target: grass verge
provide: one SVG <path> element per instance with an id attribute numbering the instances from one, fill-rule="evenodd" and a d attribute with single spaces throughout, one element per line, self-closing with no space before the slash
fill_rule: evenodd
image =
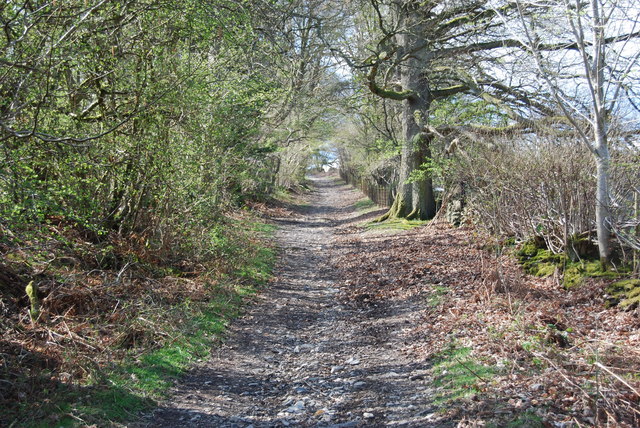
<path id="1" fill-rule="evenodd" d="M 365 224 L 365 228 L 370 231 L 378 230 L 395 231 L 399 231 L 410 230 L 427 224 L 429 220 L 409 220 L 401 218 L 395 218 L 380 222 L 369 222 Z"/>
<path id="2" fill-rule="evenodd" d="M 377 208 L 377 206 L 372 200 L 367 197 L 365 197 L 355 202 L 354 206 L 355 210 L 359 212 L 367 212 L 373 209 Z"/>
<path id="3" fill-rule="evenodd" d="M 143 410 L 153 407 L 178 377 L 185 373 L 196 361 L 207 357 L 212 346 L 222 340 L 229 321 L 241 314 L 244 303 L 270 279 L 276 258 L 275 249 L 266 244 L 275 228 L 247 215 L 240 218 L 227 220 L 226 230 L 217 253 L 221 259 L 201 268 L 197 273 L 165 268 L 157 269 L 145 265 L 108 292 L 116 296 L 114 307 L 97 314 L 95 309 L 77 317 L 54 315 L 51 303 L 43 307 L 49 314 L 47 318 L 27 331 L 33 338 L 29 352 L 36 356 L 36 348 L 48 358 L 41 361 L 56 361 L 50 369 L 32 365 L 11 379 L 16 384 L 40 385 L 30 390 L 23 388 L 15 393 L 18 400 L 7 402 L 6 426 L 26 427 L 117 426 L 134 419 Z M 60 319 L 67 326 L 69 339 L 59 339 Z M 78 285 L 73 285 L 75 306 L 81 303 Z M 91 298 L 103 301 L 98 285 Z M 61 341 L 53 344 L 47 341 L 47 335 Z"/>

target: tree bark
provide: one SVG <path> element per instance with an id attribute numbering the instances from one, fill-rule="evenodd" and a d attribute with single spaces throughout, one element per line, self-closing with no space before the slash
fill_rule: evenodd
<path id="1" fill-rule="evenodd" d="M 597 1 L 591 0 L 592 16 L 593 33 L 593 63 L 591 68 L 586 60 L 587 75 L 592 73 L 590 77 L 592 89 L 593 105 L 593 117 L 595 148 L 597 182 L 596 197 L 596 225 L 599 254 L 603 269 L 609 268 L 611 251 L 610 226 L 610 200 L 609 196 L 610 164 L 610 154 L 608 146 L 607 129 L 607 111 L 605 105 L 605 93 L 604 88 L 606 83 L 604 74 L 605 66 L 605 21 L 601 14 L 600 6 Z"/>
<path id="2" fill-rule="evenodd" d="M 411 177 L 412 173 L 430 158 L 429 139 L 423 131 L 427 118 L 432 99 L 426 71 L 428 64 L 425 34 L 427 30 L 419 12 L 419 2 L 409 1 L 398 8 L 402 29 L 397 36 L 398 55 L 405 58 L 400 67 L 400 81 L 404 92 L 412 94 L 404 98 L 402 110 L 402 125 L 403 143 L 401 151 L 401 162 L 397 195 L 389 211 L 378 220 L 382 221 L 391 218 L 427 219 L 435 217 L 435 201 L 430 173 L 423 173 L 419 178 Z"/>
<path id="3" fill-rule="evenodd" d="M 431 173 L 425 173 L 421 180 L 414 182 L 413 191 L 413 209 L 415 218 L 428 219 L 435 217 L 436 213 L 436 204 Z M 416 164 L 419 166 L 431 160 L 431 155 L 430 144 L 432 137 L 422 132 L 419 136 L 416 151 L 417 160 Z"/>
<path id="4" fill-rule="evenodd" d="M 596 194 L 596 229 L 599 255 L 603 268 L 607 268 L 610 263 L 611 252 L 610 239 L 611 232 L 609 227 L 610 217 L 609 179 L 610 169 L 610 155 L 604 132 L 596 130 L 596 139 L 597 147 L 595 156 L 597 185 Z"/>

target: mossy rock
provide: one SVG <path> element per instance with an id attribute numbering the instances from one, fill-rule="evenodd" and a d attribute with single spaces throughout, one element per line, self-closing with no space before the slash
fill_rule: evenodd
<path id="1" fill-rule="evenodd" d="M 580 284 L 584 278 L 593 278 L 616 279 L 625 274 L 629 270 L 620 267 L 618 271 L 607 269 L 603 269 L 601 262 L 598 260 L 592 260 L 590 261 L 584 261 L 568 264 L 564 271 L 563 285 L 567 288 L 569 288 Z"/>
<path id="2" fill-rule="evenodd" d="M 618 272 L 607 270 L 603 270 L 601 263 L 598 261 L 582 261 L 568 264 L 564 270 L 563 281 L 563 285 L 568 288 L 581 284 L 584 278 L 607 278 L 614 279 L 620 277 Z"/>
<path id="3" fill-rule="evenodd" d="M 541 263 L 538 263 L 533 266 L 531 266 L 530 271 L 533 275 L 541 277 L 547 277 L 553 275 L 556 271 L 557 267 L 555 263 L 545 262 Z"/>
<path id="4" fill-rule="evenodd" d="M 517 254 L 519 258 L 528 258 L 535 257 L 539 250 L 545 250 L 546 248 L 544 241 L 536 237 L 524 242 L 518 251 Z"/>
<path id="5" fill-rule="evenodd" d="M 516 254 L 519 261 L 526 272 L 532 275 L 542 277 L 547 277 L 553 275 L 557 270 L 563 274 L 563 285 L 567 288 L 573 287 L 581 284 L 584 278 L 594 278 L 615 279 L 619 278 L 622 274 L 628 273 L 629 269 L 624 267 L 619 267 L 617 271 L 603 268 L 600 260 L 582 260 L 575 262 L 570 260 L 566 254 L 556 254 L 547 249 L 542 238 L 534 238 L 523 244 Z"/>
<path id="6" fill-rule="evenodd" d="M 608 297 L 606 302 L 606 306 L 609 307 L 617 305 L 624 309 L 631 309 L 640 305 L 640 279 L 627 279 L 625 280 L 617 281 L 609 285 L 606 289 Z"/>
<path id="7" fill-rule="evenodd" d="M 546 277 L 554 274 L 557 266 L 562 264 L 565 256 L 560 254 L 555 254 L 546 248 L 542 239 L 538 238 L 533 238 L 523 244 L 516 254 L 519 261 L 527 273 L 541 277 Z"/>
<path id="8" fill-rule="evenodd" d="M 620 266 L 615 270 L 603 268 L 602 264 L 599 260 L 593 261 L 583 262 L 584 270 L 586 274 L 590 277 L 596 278 L 615 279 L 619 278 L 626 273 L 630 272 L 629 266 Z"/>

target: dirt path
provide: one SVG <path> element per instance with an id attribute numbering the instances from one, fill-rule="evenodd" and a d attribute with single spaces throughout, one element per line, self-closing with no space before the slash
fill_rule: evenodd
<path id="1" fill-rule="evenodd" d="M 342 290 L 338 288 L 339 274 L 332 266 L 331 259 L 347 250 L 345 244 L 338 244 L 334 239 L 335 230 L 360 216 L 353 205 L 362 195 L 330 177 L 314 179 L 314 190 L 298 218 L 279 220 L 278 243 L 281 249 L 281 257 L 275 280 L 246 315 L 232 324 L 228 341 L 216 350 L 210 361 L 197 368 L 175 388 L 173 398 L 149 416 L 148 427 L 271 427 L 294 426 L 345 427 L 374 426 L 429 426 L 434 410 L 430 405 L 431 393 L 427 377 L 428 364 L 410 359 L 404 352 L 409 341 L 410 328 L 420 315 L 419 306 L 411 301 L 389 301 L 382 305 L 354 307 L 341 303 Z"/>

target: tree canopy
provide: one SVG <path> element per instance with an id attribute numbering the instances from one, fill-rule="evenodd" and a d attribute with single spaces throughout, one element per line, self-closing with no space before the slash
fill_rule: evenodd
<path id="1" fill-rule="evenodd" d="M 57 2 L 9 1 L 2 6 L 0 139 L 3 143 L 0 192 L 0 212 L 13 225 L 41 222 L 56 216 L 68 217 L 102 234 L 140 232 L 159 237 L 158 229 L 200 229 L 234 204 L 268 195 L 278 186 L 297 187 L 321 146 L 351 139 L 340 148 L 353 162 L 365 164 L 376 180 L 395 183 L 395 202 L 385 217 L 432 218 L 439 206 L 433 184 L 447 179 L 444 165 L 455 150 L 483 140 L 508 136 L 524 141 L 551 136 L 579 141 L 593 154 L 598 176 L 595 202 L 601 257 L 608 260 L 610 231 L 633 240 L 624 225 L 611 205 L 624 199 L 611 194 L 609 148 L 621 141 L 632 141 L 638 129 L 638 15 L 635 1 L 574 3 L 567 1 L 481 1 L 351 0 L 208 1 L 134 0 L 119 2 L 79 1 Z M 181 221 L 186 212 L 191 220 Z"/>

